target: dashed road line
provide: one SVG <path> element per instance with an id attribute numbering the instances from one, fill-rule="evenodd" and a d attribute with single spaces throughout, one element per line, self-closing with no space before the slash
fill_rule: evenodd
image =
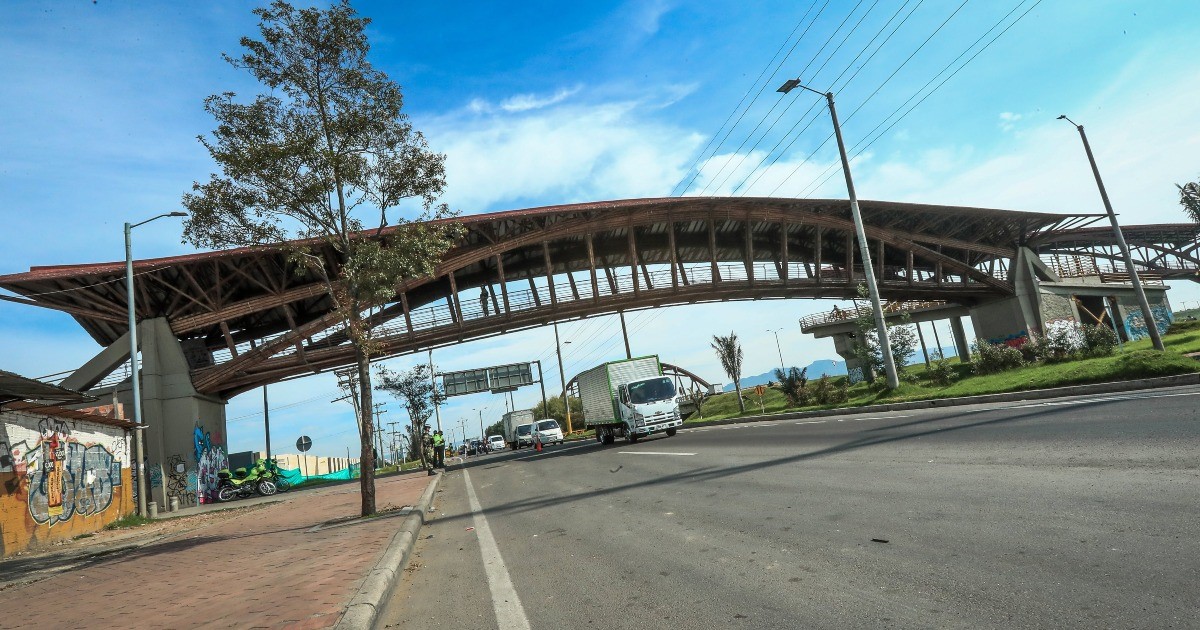
<path id="1" fill-rule="evenodd" d="M 618 454 L 648 455 L 678 456 L 693 456 L 697 453 L 689 452 L 662 452 L 640 451 L 619 451 Z"/>

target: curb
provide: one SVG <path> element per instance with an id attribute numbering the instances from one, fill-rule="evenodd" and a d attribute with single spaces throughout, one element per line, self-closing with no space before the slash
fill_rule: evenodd
<path id="1" fill-rule="evenodd" d="M 438 474 L 422 495 L 375 564 L 370 570 L 333 629 L 338 630 L 373 628 L 383 602 L 390 593 L 398 577 L 403 571 L 416 540 L 417 535 L 425 521 L 425 515 L 428 511 L 443 475 Z"/>
<path id="2" fill-rule="evenodd" d="M 683 430 L 706 427 L 753 422 L 798 419 L 932 408 L 1003 402 L 1050 399 L 1093 394 L 1114 393 L 1200 384 L 1200 373 L 1187 374 L 1153 378 L 1069 386 L 1057 388 L 1020 391 L 965 397 L 934 399 L 822 410 L 749 416 L 708 422 L 699 421 L 681 426 Z"/>

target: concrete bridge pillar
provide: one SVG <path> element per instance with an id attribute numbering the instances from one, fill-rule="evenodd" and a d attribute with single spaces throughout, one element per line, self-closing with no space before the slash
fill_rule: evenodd
<path id="1" fill-rule="evenodd" d="M 169 503 L 169 498 L 176 497 L 183 507 L 215 501 L 217 471 L 227 466 L 226 401 L 198 393 L 191 382 L 189 366 L 181 346 L 165 317 L 138 322 L 138 334 L 141 364 L 142 417 L 147 428 L 143 431 L 145 464 L 150 492 L 147 501 L 156 501 L 163 510 Z M 70 376 L 65 382 L 93 385 L 128 361 L 128 336 L 123 336 Z M 90 391 L 103 399 L 116 397 L 130 413 L 133 409 L 131 385 L 128 380 L 115 386 Z"/>
<path id="2" fill-rule="evenodd" d="M 964 328 L 961 317 L 952 317 L 949 319 L 956 349 L 961 362 L 970 362 L 970 348 L 967 342 Z"/>
<path id="3" fill-rule="evenodd" d="M 837 333 L 832 335 L 836 352 L 845 360 L 848 374 L 858 368 L 862 368 L 862 377 L 869 382 L 874 382 L 874 373 L 870 366 L 863 366 L 855 353 L 855 338 L 851 336 L 856 333 L 847 332 Z"/>

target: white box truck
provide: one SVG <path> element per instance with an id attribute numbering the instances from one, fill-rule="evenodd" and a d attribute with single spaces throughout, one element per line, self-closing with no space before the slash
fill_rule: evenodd
<path id="1" fill-rule="evenodd" d="M 658 357 L 653 355 L 621 361 L 607 362 L 578 375 L 578 384 L 586 426 L 595 429 L 597 441 L 610 445 L 618 435 L 624 437 L 631 443 L 642 437 L 661 432 L 673 437 L 682 422 L 676 398 L 676 386 L 670 378 L 663 376 Z"/>
<path id="2" fill-rule="evenodd" d="M 523 446 L 532 446 L 532 428 L 535 416 L 531 410 L 518 410 L 506 413 L 502 417 L 504 438 L 510 449 L 516 450 Z"/>

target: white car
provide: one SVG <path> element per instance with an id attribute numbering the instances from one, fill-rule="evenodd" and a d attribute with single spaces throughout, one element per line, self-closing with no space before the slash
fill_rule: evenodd
<path id="1" fill-rule="evenodd" d="M 565 440 L 561 429 L 556 420 L 551 419 L 537 421 L 537 430 L 538 438 L 542 444 L 548 444 L 555 443 L 562 444 Z"/>
<path id="2" fill-rule="evenodd" d="M 493 451 L 498 451 L 504 449 L 506 446 L 503 436 L 497 435 L 492 435 L 487 437 L 489 448 Z"/>

